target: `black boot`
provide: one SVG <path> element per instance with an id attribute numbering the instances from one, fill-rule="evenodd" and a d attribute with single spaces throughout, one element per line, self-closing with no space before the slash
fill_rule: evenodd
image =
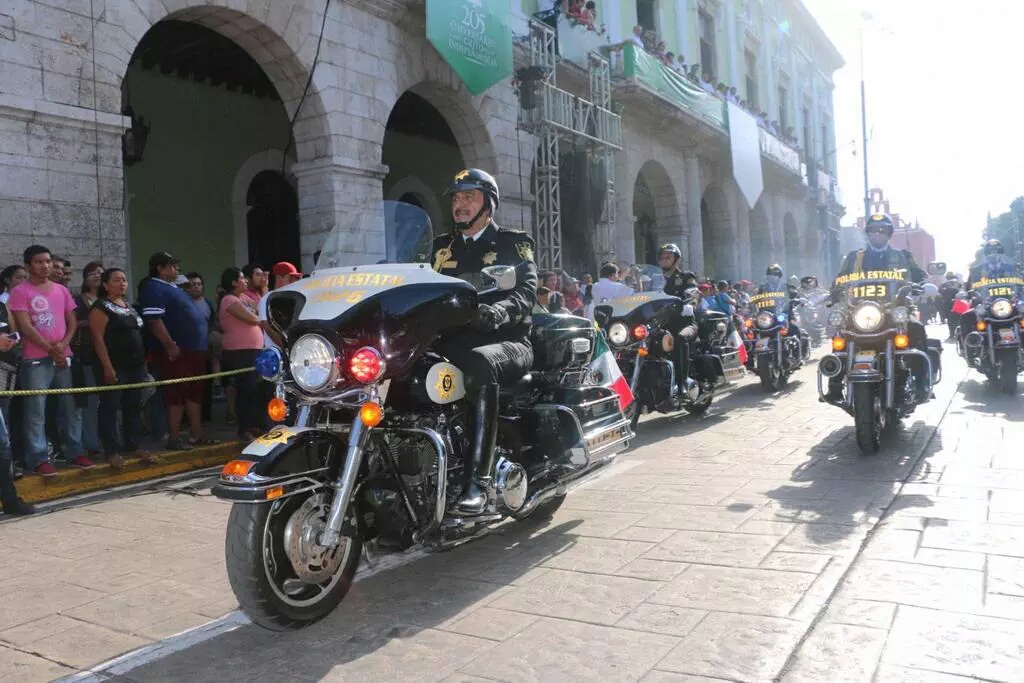
<path id="1" fill-rule="evenodd" d="M 18 497 L 16 489 L 13 483 L 13 474 L 10 460 L 6 460 L 0 466 L 0 504 L 5 515 L 20 516 L 30 515 L 36 512 L 35 508 Z"/>
<path id="2" fill-rule="evenodd" d="M 471 455 L 472 467 L 467 462 L 465 469 L 467 480 L 463 493 L 457 504 L 457 511 L 466 515 L 475 515 L 483 513 L 488 503 L 488 489 L 494 465 L 498 418 L 498 398 L 499 388 L 497 384 L 491 384 L 482 388 L 477 399 Z"/>

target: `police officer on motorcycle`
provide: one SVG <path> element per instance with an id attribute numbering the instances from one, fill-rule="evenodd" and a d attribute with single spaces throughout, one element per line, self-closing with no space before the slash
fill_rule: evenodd
<path id="1" fill-rule="evenodd" d="M 757 294 L 772 292 L 786 291 L 790 299 L 788 310 L 790 334 L 796 334 L 800 340 L 802 357 L 806 359 L 809 354 L 809 339 L 807 335 L 793 320 L 793 311 L 800 298 L 797 285 L 799 281 L 786 283 L 784 279 L 784 272 L 780 264 L 770 264 L 766 270 L 765 281 L 757 289 Z"/>
<path id="2" fill-rule="evenodd" d="M 1004 277 L 1015 277 L 1019 275 L 1015 264 L 1012 259 L 1005 254 L 1005 250 L 1000 240 L 992 238 L 986 241 L 983 246 L 982 257 L 970 268 L 968 277 L 964 285 L 964 290 L 969 293 L 980 280 Z M 973 306 L 961 316 L 961 328 L 963 335 L 974 330 L 977 321 L 977 317 Z"/>
<path id="3" fill-rule="evenodd" d="M 883 214 L 874 214 L 867 219 L 864 227 L 867 238 L 867 245 L 865 249 L 851 251 L 845 258 L 836 277 L 874 270 L 905 270 L 910 281 L 917 284 L 923 283 L 927 277 L 927 272 L 918 265 L 910 251 L 894 249 L 889 243 L 894 231 L 894 224 L 890 216 Z M 927 353 L 927 336 L 924 325 L 914 318 L 907 322 L 909 342 L 912 347 Z M 842 376 L 829 379 L 829 396 L 841 396 Z M 839 301 L 843 291 L 842 286 L 833 286 L 830 299 L 833 304 Z M 920 370 L 918 375 L 919 389 L 928 385 L 928 380 Z M 916 363 L 920 360 L 912 359 Z"/>
<path id="4" fill-rule="evenodd" d="M 529 337 L 532 312 L 537 299 L 538 275 L 533 253 L 534 241 L 526 233 L 503 228 L 494 223 L 493 216 L 499 204 L 499 190 L 493 175 L 478 169 L 467 169 L 458 173 L 447 192 L 451 197 L 456 232 L 438 237 L 433 241 L 431 261 L 434 271 L 456 277 L 481 271 L 487 265 L 515 266 L 517 279 L 515 287 L 481 303 L 468 330 L 461 330 L 455 338 L 441 340 L 438 350 L 465 374 L 467 398 L 475 403 L 471 450 L 472 469 L 466 462 L 466 481 L 456 509 L 464 515 L 480 514 L 486 509 L 494 464 L 498 417 L 499 385 L 517 381 L 529 371 L 534 359 Z"/>
<path id="5" fill-rule="evenodd" d="M 698 334 L 696 277 L 694 273 L 681 270 L 682 252 L 675 243 L 666 243 L 658 249 L 657 260 L 665 279 L 664 291 L 667 295 L 676 296 L 683 300 L 684 304 L 690 306 L 689 314 L 682 314 L 673 319 L 664 321 L 667 330 L 678 336 L 680 341 L 676 345 L 677 356 L 676 379 L 676 390 L 682 393 L 687 375 L 692 344 L 696 341 Z"/>

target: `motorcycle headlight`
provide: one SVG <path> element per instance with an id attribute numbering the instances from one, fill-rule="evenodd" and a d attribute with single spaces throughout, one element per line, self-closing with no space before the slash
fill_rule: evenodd
<path id="1" fill-rule="evenodd" d="M 1013 307 L 1010 301 L 1003 299 L 998 299 L 992 303 L 990 309 L 992 316 L 999 318 L 1009 318 L 1013 313 Z"/>
<path id="2" fill-rule="evenodd" d="M 763 329 L 769 329 L 776 325 L 776 319 L 774 314 L 768 311 L 764 311 L 757 314 L 755 321 L 758 328 Z"/>
<path id="3" fill-rule="evenodd" d="M 891 312 L 892 321 L 901 325 L 906 323 L 909 319 L 909 310 L 905 307 L 896 307 Z"/>
<path id="4" fill-rule="evenodd" d="M 830 326 L 836 327 L 840 326 L 844 322 L 845 316 L 843 312 L 839 310 L 835 310 L 829 313 L 828 322 Z"/>
<path id="5" fill-rule="evenodd" d="M 863 302 L 856 307 L 852 314 L 852 323 L 859 331 L 868 333 L 878 330 L 881 326 L 884 319 L 884 313 L 879 305 L 872 302 Z"/>
<path id="6" fill-rule="evenodd" d="M 331 343 L 318 334 L 307 334 L 298 339 L 290 351 L 289 364 L 292 377 L 300 389 L 310 392 L 320 391 L 337 381 L 339 374 L 339 360 L 337 352 Z"/>
<path id="7" fill-rule="evenodd" d="M 629 338 L 629 331 L 626 325 L 620 322 L 611 325 L 608 329 L 608 337 L 612 344 L 620 346 L 626 343 Z"/>

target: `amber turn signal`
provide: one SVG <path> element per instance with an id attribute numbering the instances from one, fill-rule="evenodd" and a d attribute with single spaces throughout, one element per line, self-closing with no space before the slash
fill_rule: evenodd
<path id="1" fill-rule="evenodd" d="M 894 340 L 894 344 L 897 349 L 906 349 L 909 345 L 909 339 L 908 335 L 902 333 L 895 335 Z"/>
<path id="2" fill-rule="evenodd" d="M 233 476 L 236 477 L 245 477 L 250 471 L 256 463 L 253 461 L 234 460 L 229 462 L 223 467 L 221 475 L 225 477 Z"/>
<path id="3" fill-rule="evenodd" d="M 832 340 L 832 349 L 837 352 L 845 350 L 847 343 L 845 338 L 841 337 L 834 337 Z"/>
<path id="4" fill-rule="evenodd" d="M 647 357 L 649 352 L 646 348 L 641 347 L 637 351 L 638 356 L 642 358 Z"/>
<path id="5" fill-rule="evenodd" d="M 288 412 L 288 407 L 286 402 L 277 396 L 268 402 L 267 407 L 267 413 L 270 419 L 275 422 L 282 422 L 286 419 Z"/>
<path id="6" fill-rule="evenodd" d="M 987 323 L 983 321 L 978 321 L 976 324 L 976 330 L 980 332 L 983 331 L 987 330 Z"/>
<path id="7" fill-rule="evenodd" d="M 374 402 L 366 402 L 360 409 L 360 419 L 363 424 L 368 427 L 376 427 L 383 420 L 383 412 L 381 406 Z"/>
<path id="8" fill-rule="evenodd" d="M 284 487 L 279 485 L 267 489 L 266 494 L 266 500 L 273 500 L 280 497 L 284 495 Z"/>

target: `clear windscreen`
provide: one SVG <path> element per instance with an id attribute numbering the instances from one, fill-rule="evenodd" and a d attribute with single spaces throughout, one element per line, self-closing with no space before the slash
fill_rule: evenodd
<path id="1" fill-rule="evenodd" d="M 383 201 L 378 204 L 354 212 L 335 225 L 324 241 L 314 268 L 314 272 L 345 266 L 391 263 L 421 263 L 429 260 L 433 236 L 432 222 L 429 215 L 423 208 L 409 203 L 396 201 Z"/>

